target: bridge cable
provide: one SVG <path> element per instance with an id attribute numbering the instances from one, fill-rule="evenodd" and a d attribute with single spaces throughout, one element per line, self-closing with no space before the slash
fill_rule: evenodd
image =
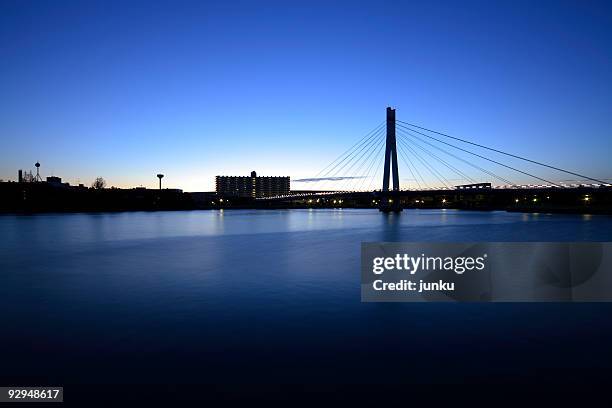
<path id="1" fill-rule="evenodd" d="M 419 182 L 417 177 L 415 177 L 413 172 L 412 171 L 412 166 L 410 165 L 410 161 L 408 158 L 407 154 L 405 154 L 401 148 L 397 148 L 398 152 L 399 152 L 402 159 L 408 168 L 414 178 L 415 182 L 416 182 L 419 189 L 421 189 L 421 185 Z M 430 188 L 421 174 L 418 170 L 418 169 L 415 163 L 414 168 L 414 170 L 422 182 L 425 187 L 429 189 Z"/>
<path id="2" fill-rule="evenodd" d="M 557 187 L 562 187 L 557 184 L 551 181 L 534 175 L 518 169 L 507 165 L 473 152 L 443 141 L 432 136 L 423 133 L 413 129 L 409 129 L 424 136 L 430 138 L 439 142 L 457 149 L 468 153 L 477 157 L 481 158 L 499 165 L 510 169 L 526 175 L 545 182 L 553 185 Z M 401 124 L 397 126 L 402 126 Z"/>
<path id="3" fill-rule="evenodd" d="M 379 142 L 379 137 L 381 136 L 382 128 L 377 134 L 373 135 L 373 137 L 369 142 L 365 143 L 362 147 L 351 154 L 350 159 L 337 169 L 331 176 L 332 178 L 337 176 L 340 177 L 346 173 L 341 171 L 348 166 L 350 167 L 347 170 L 351 169 L 354 165 L 356 160 L 358 160 L 366 153 L 375 145 Z"/>
<path id="4" fill-rule="evenodd" d="M 364 146 L 368 143 L 379 134 L 385 123 L 383 122 L 370 132 L 352 147 L 348 150 L 342 154 L 335 160 L 318 173 L 314 178 L 319 178 L 317 177 L 325 178 L 340 165 L 344 162 L 356 152 L 359 148 Z M 321 180 L 319 181 L 315 181 L 315 184 L 319 186 L 320 189 L 325 189 L 325 180 Z M 329 169 L 322 175 L 320 174 L 327 169 Z M 334 166 L 330 168 L 335 162 L 337 162 Z M 338 162 L 339 158 L 341 160 Z M 323 182 L 320 184 L 318 183 Z"/>
<path id="5" fill-rule="evenodd" d="M 404 144 L 405 147 L 410 150 L 413 154 L 429 171 L 431 173 L 441 182 L 442 186 L 450 189 L 452 183 L 448 183 L 448 180 L 441 175 L 437 170 L 423 159 L 421 155 L 417 152 L 408 144 Z M 398 139 L 400 142 L 400 144 L 403 144 L 403 139 Z"/>
<path id="6" fill-rule="evenodd" d="M 381 137 L 381 140 L 375 145 L 373 150 L 367 155 L 365 159 L 361 164 L 355 171 L 355 174 L 362 178 L 367 177 L 361 175 L 363 168 L 368 169 L 368 164 L 372 161 L 371 159 L 373 155 L 375 159 L 376 158 L 376 154 L 384 144 L 385 139 Z M 364 180 L 359 180 L 362 182 L 357 181 L 356 185 L 357 184 L 362 184 Z M 371 164 L 370 167 L 371 169 Z"/>
<path id="7" fill-rule="evenodd" d="M 421 173 L 418 169 L 418 167 L 416 163 L 416 157 L 415 155 L 415 160 L 409 160 L 408 157 L 408 152 L 405 152 L 402 150 L 406 148 L 401 144 L 400 144 L 398 148 L 399 153 L 403 155 L 404 155 L 406 159 L 409 163 L 413 163 L 414 169 L 418 175 L 421 179 L 422 183 L 424 184 L 426 189 L 431 189 L 432 187 L 427 183 L 425 179 Z"/>
<path id="8" fill-rule="evenodd" d="M 353 156 L 359 149 L 364 147 L 368 145 L 379 134 L 384 123 L 383 123 L 375 128 L 374 133 L 368 135 L 350 149 L 341 155 L 332 163 L 337 162 L 334 166 L 330 168 L 331 164 L 327 166 L 324 170 L 327 169 L 324 174 L 320 174 L 324 171 L 320 171 L 315 177 L 326 178 L 343 163 L 350 158 L 352 161 Z M 314 182 L 317 183 L 321 182 L 323 185 L 319 188 L 324 188 L 325 182 L 330 180 L 321 180 Z M 343 158 L 339 161 L 337 160 Z"/>
<path id="9" fill-rule="evenodd" d="M 365 144 L 358 150 L 350 154 L 350 160 L 346 161 L 341 167 L 332 174 L 330 176 L 332 179 L 339 176 L 340 172 L 345 169 L 347 165 L 353 163 L 349 169 L 353 167 L 354 165 L 353 161 L 356 159 L 359 160 L 363 155 L 364 149 L 368 149 L 377 142 L 377 137 L 381 137 L 382 129 L 380 129 L 370 138 L 371 140 Z M 339 162 L 332 170 L 332 171 L 339 166 L 343 162 Z M 329 170 L 326 174 L 326 177 L 330 172 Z M 336 181 L 334 180 L 328 180 L 331 181 Z"/>
<path id="10" fill-rule="evenodd" d="M 406 142 L 405 143 L 403 139 L 399 139 L 400 143 L 404 143 L 410 150 L 411 148 L 413 152 L 417 157 L 427 168 L 438 180 L 443 185 L 441 187 L 452 188 L 453 183 L 442 174 L 430 161 L 425 158 L 417 151 L 413 149 L 411 145 Z"/>
<path id="11" fill-rule="evenodd" d="M 360 174 L 361 170 L 367 163 L 370 157 L 375 153 L 378 147 L 385 139 L 381 138 L 374 141 L 374 143 L 370 145 L 368 149 L 364 151 L 362 155 L 357 159 L 352 164 L 343 174 L 343 176 L 350 177 L 361 177 Z M 338 190 L 343 191 L 347 191 L 356 180 L 353 178 L 349 178 L 342 181 Z M 355 172 L 351 170 L 356 166 Z"/>
<path id="12" fill-rule="evenodd" d="M 358 189 L 361 190 L 363 187 L 370 174 L 373 167 L 380 155 L 384 147 L 384 143 L 381 143 L 381 144 L 379 148 L 372 158 L 371 162 L 367 170 L 366 175 L 363 179 L 359 185 Z"/>
<path id="13" fill-rule="evenodd" d="M 533 160 L 520 156 L 489 147 L 463 139 L 449 135 L 444 133 L 429 129 L 410 123 L 397 120 L 397 122 L 414 127 L 446 137 L 453 139 L 495 152 L 525 161 L 542 166 L 559 171 L 603 184 L 608 184 L 600 180 L 567 170 L 557 167 Z"/>
<path id="14" fill-rule="evenodd" d="M 381 154 L 378 162 L 376 165 L 376 169 L 372 179 L 369 181 L 367 189 L 370 190 L 371 190 L 372 186 L 372 184 L 376 179 L 380 170 L 383 166 L 384 154 L 382 156 Z M 374 190 L 376 190 L 375 187 Z"/>
<path id="15" fill-rule="evenodd" d="M 404 137 L 406 139 L 402 139 L 407 143 L 412 143 L 412 146 L 418 147 L 421 150 L 441 163 L 450 170 L 459 176 L 461 180 L 464 180 L 469 183 L 476 183 L 476 181 L 468 175 L 463 172 L 452 165 L 429 150 L 417 143 L 413 143 L 412 140 L 407 139 L 404 134 L 400 133 L 400 137 Z"/>
<path id="16" fill-rule="evenodd" d="M 353 150 L 357 148 L 371 138 L 374 134 L 379 132 L 381 128 L 385 125 L 385 120 L 378 125 L 371 131 L 369 132 L 362 138 L 350 148 L 339 156 L 333 161 L 315 175 L 314 178 L 320 177 L 322 173 L 339 160 Z"/>
<path id="17" fill-rule="evenodd" d="M 356 161 L 347 171 L 348 176 L 353 168 L 358 162 L 359 164 L 354 173 L 357 176 L 361 177 L 360 173 L 362 169 L 368 162 L 370 158 L 376 151 L 381 144 L 384 143 L 384 138 L 380 138 L 377 142 L 372 145 L 369 150 L 362 155 L 359 159 L 361 161 Z M 346 182 L 341 185 L 344 190 L 345 186 L 347 189 L 353 183 L 355 179 L 347 179 Z M 364 157 L 364 161 L 360 159 Z"/>
<path id="18" fill-rule="evenodd" d="M 516 187 L 517 185 L 511 181 L 504 178 L 492 172 L 477 165 L 454 154 L 448 151 L 425 140 L 414 134 L 410 131 L 405 130 L 401 128 L 397 128 L 403 135 L 411 137 L 436 149 L 458 160 L 463 162 L 468 165 L 501 181 L 506 184 L 508 184 Z"/>
<path id="19" fill-rule="evenodd" d="M 365 173 L 361 176 L 359 181 L 357 181 L 355 187 L 355 191 L 363 191 L 362 188 L 364 184 L 369 178 L 373 167 L 379 156 L 378 155 L 383 145 L 381 142 L 378 149 L 375 150 L 369 159 L 366 165 L 365 169 Z"/>
<path id="20" fill-rule="evenodd" d="M 412 169 L 412 167 L 409 163 L 409 159 L 408 161 L 402 154 L 402 151 L 398 149 L 398 153 L 399 152 L 402 159 L 406 165 L 409 171 L 413 178 L 411 179 L 415 181 L 419 189 L 421 189 L 421 186 L 415 174 Z"/>

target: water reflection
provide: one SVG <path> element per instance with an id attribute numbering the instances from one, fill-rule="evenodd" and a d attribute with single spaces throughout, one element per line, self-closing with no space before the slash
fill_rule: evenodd
<path id="1" fill-rule="evenodd" d="M 412 377 L 421 382 L 442 375 L 448 382 L 461 375 L 490 372 L 493 357 L 504 374 L 522 370 L 535 356 L 543 361 L 556 361 L 560 353 L 569 358 L 562 341 L 586 341 L 585 333 L 597 333 L 597 340 L 584 345 L 599 360 L 610 358 L 611 324 L 607 305 L 514 305 L 360 304 L 360 242 L 380 241 L 609 241 L 612 237 L 612 217 L 561 215 L 533 217 L 527 214 L 445 210 L 405 210 L 399 214 L 386 214 L 370 209 L 303 210 L 229 210 L 178 212 L 7 216 L 0 216 L 0 305 L 7 327 L 0 339 L 0 347 L 13 351 L 1 362 L 4 372 L 38 375 L 60 383 L 87 381 L 187 381 L 213 382 L 234 381 L 307 381 L 313 378 L 361 382 L 363 372 L 376 372 L 382 382 Z M 525 343 L 508 343 L 507 338 L 538 338 L 538 349 L 530 352 Z M 433 357 L 454 362 L 442 371 L 431 365 Z M 397 353 L 407 346 L 427 353 Z M 463 347 L 448 348 L 449 339 Z M 573 367 L 579 367 L 582 360 L 573 360 Z"/>

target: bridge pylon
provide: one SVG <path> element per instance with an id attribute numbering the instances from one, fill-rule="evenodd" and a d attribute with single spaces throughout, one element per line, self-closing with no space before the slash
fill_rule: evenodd
<path id="1" fill-rule="evenodd" d="M 396 140 L 396 121 L 395 110 L 387 106 L 386 115 L 386 141 L 383 180 L 383 184 L 379 206 L 379 210 L 385 212 L 398 212 L 402 211 L 400 199 L 400 190 L 398 164 Z M 390 176 L 392 176 L 392 191 L 389 190 Z"/>

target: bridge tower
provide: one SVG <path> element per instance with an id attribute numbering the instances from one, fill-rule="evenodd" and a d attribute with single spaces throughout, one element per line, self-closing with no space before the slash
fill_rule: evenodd
<path id="1" fill-rule="evenodd" d="M 382 192 L 379 207 L 380 211 L 387 212 L 399 212 L 402 210 L 400 202 L 400 192 L 396 137 L 396 123 L 395 110 L 387 106 L 386 115 L 386 141 L 384 167 Z M 389 190 L 390 178 L 390 174 L 392 177 L 392 191 Z"/>

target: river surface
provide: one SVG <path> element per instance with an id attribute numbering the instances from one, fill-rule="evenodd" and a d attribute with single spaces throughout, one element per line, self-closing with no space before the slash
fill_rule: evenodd
<path id="1" fill-rule="evenodd" d="M 0 379 L 2 383 L 54 384 L 103 383 L 210 383 L 223 384 L 294 383 L 368 383 L 504 381 L 567 382 L 599 380 L 612 369 L 612 304 L 544 303 L 511 304 L 487 303 L 360 303 L 360 243 L 366 241 L 612 241 L 612 217 L 439 210 L 408 210 L 399 215 L 385 215 L 373 210 L 236 210 L 232 211 L 144 212 L 0 216 L 0 309 L 2 313 Z"/>

